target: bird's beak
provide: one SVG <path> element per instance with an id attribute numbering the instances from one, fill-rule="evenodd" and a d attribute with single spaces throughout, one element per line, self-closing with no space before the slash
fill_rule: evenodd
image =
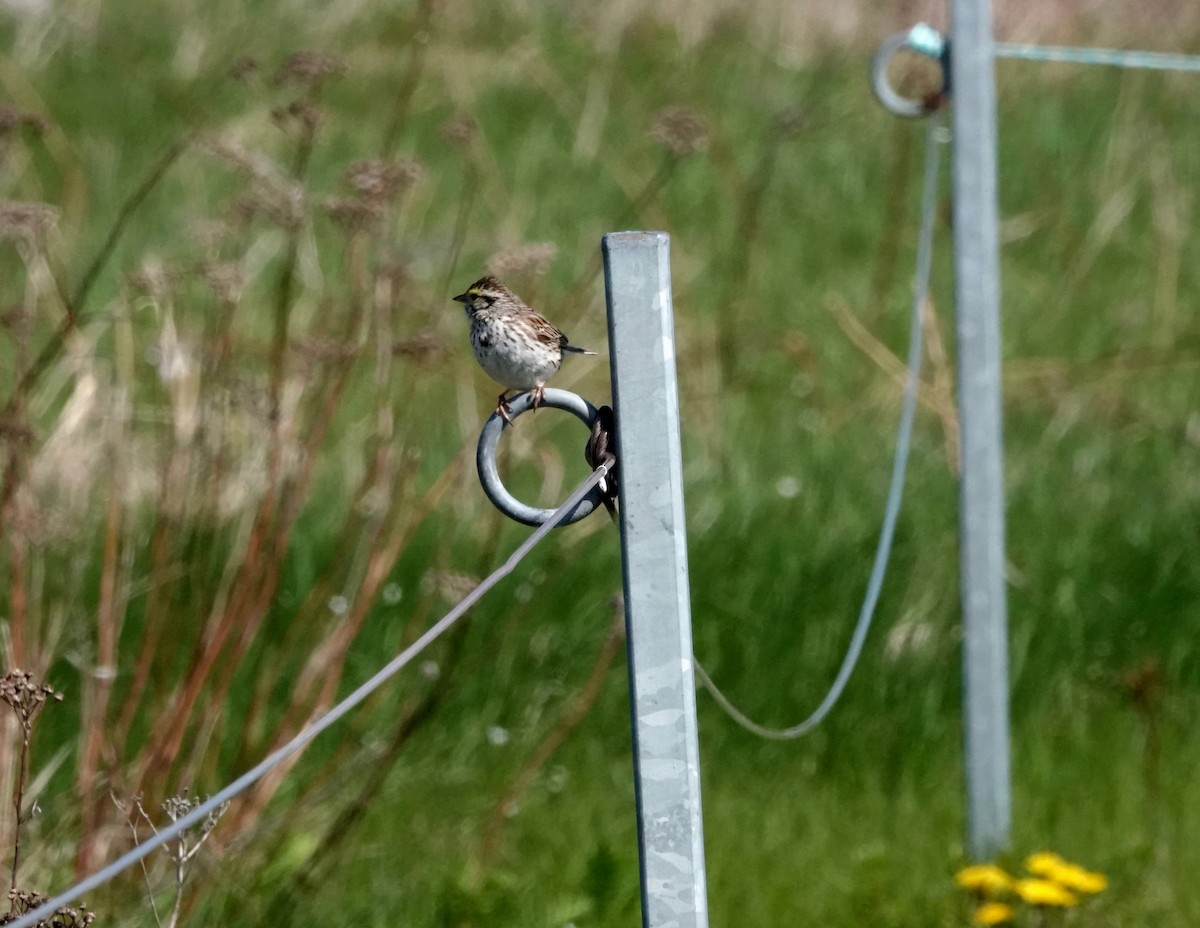
<path id="1" fill-rule="evenodd" d="M 470 298 L 468 294 L 464 293 L 452 297 L 453 300 L 463 303 L 467 303 Z"/>

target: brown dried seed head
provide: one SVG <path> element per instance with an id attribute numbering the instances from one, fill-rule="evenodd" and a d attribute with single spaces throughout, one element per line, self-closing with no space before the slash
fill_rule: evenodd
<path id="1" fill-rule="evenodd" d="M 346 197 L 327 197 L 322 204 L 322 208 L 337 225 L 349 232 L 354 232 L 366 227 L 379 218 L 382 213 L 382 207 L 377 203 Z"/>
<path id="2" fill-rule="evenodd" d="M 397 160 L 394 165 L 398 172 L 399 183 L 401 191 L 405 192 L 421 184 L 426 179 L 427 171 L 422 162 L 414 158 L 406 158 Z"/>
<path id="3" fill-rule="evenodd" d="M 187 815 L 204 802 L 199 796 L 192 798 L 187 796 L 188 791 L 186 787 L 182 792 L 167 798 L 161 804 L 162 809 L 170 821 L 175 822 Z M 199 824 L 200 830 L 206 833 L 211 830 L 230 805 L 226 801 L 210 812 L 203 822 Z"/>
<path id="4" fill-rule="evenodd" d="M 468 114 L 458 114 L 442 124 L 438 133 L 445 141 L 457 144 L 464 144 L 470 142 L 478 131 L 478 126 L 474 118 Z"/>
<path id="5" fill-rule="evenodd" d="M 399 180 L 397 171 L 392 165 L 380 159 L 369 159 L 356 162 L 349 167 L 345 173 L 345 178 L 349 185 L 363 200 L 375 203 L 387 202 L 394 198 L 398 192 Z"/>
<path id="6" fill-rule="evenodd" d="M 8 103 L 0 103 L 0 136 L 6 135 L 18 127 L 21 123 L 23 119 L 23 112 L 17 107 Z"/>
<path id="7" fill-rule="evenodd" d="M 443 355 L 447 353 L 446 345 L 432 332 L 427 330 L 418 333 L 412 337 L 396 341 L 392 347 L 393 356 L 410 358 L 419 361 L 429 360 Z"/>
<path id="8" fill-rule="evenodd" d="M 246 222 L 262 217 L 284 229 L 289 230 L 297 228 L 301 225 L 304 214 L 303 192 L 297 188 L 259 188 L 246 195 L 235 199 L 232 204 L 234 215 Z"/>
<path id="9" fill-rule="evenodd" d="M 36 437 L 34 431 L 29 425 L 12 417 L 0 419 L 0 444 L 23 445 L 29 445 L 33 443 Z"/>
<path id="10" fill-rule="evenodd" d="M 210 255 L 216 252 L 229 240 L 232 231 L 230 223 L 226 220 L 217 218 L 203 218 L 190 223 L 187 228 L 187 238 L 201 250 Z"/>
<path id="11" fill-rule="evenodd" d="M 30 333 L 34 316 L 34 308 L 26 303 L 18 303 L 11 306 L 0 314 L 0 327 L 6 330 L 15 337 L 22 338 Z"/>
<path id="12" fill-rule="evenodd" d="M 48 129 L 50 125 L 49 121 L 40 114 L 27 112 L 23 114 L 22 123 L 23 125 L 38 135 L 44 134 Z"/>
<path id="13" fill-rule="evenodd" d="M 528 243 L 498 252 L 487 259 L 486 268 L 489 274 L 502 278 L 522 276 L 539 278 L 548 273 L 557 255 L 557 246 L 550 242 Z"/>
<path id="14" fill-rule="evenodd" d="M 277 70 L 271 80 L 276 84 L 295 83 L 303 86 L 314 87 L 319 86 L 327 76 L 344 74 L 348 67 L 342 60 L 332 55 L 307 51 L 298 51 L 289 56 Z"/>
<path id="15" fill-rule="evenodd" d="M 223 137 L 204 141 L 201 148 L 219 159 L 236 172 L 252 182 L 252 188 L 249 194 L 234 203 L 236 213 L 243 218 L 263 215 L 285 228 L 295 228 L 301 221 L 304 211 L 304 191 L 299 185 L 287 178 L 282 169 L 270 158 L 262 152 L 250 149 L 234 140 Z"/>
<path id="16" fill-rule="evenodd" d="M 187 797 L 186 790 L 184 794 L 179 794 L 169 797 L 162 802 L 161 807 L 171 821 L 175 821 L 189 813 L 198 800 L 193 800 Z"/>
<path id="17" fill-rule="evenodd" d="M 35 202 L 0 201 L 0 241 L 12 240 L 30 242 L 40 241 L 57 221 L 59 214 L 57 208 L 47 203 Z"/>
<path id="18" fill-rule="evenodd" d="M 396 260 L 389 260 L 380 265 L 375 278 L 380 284 L 389 288 L 394 293 L 399 293 L 409 282 L 411 275 L 408 265 L 402 261 Z"/>
<path id="19" fill-rule="evenodd" d="M 33 543 L 49 540 L 56 535 L 55 527 L 50 517 L 43 511 L 36 508 L 28 494 L 14 500 L 15 504 L 6 515 L 5 528 L 13 537 L 21 538 Z"/>
<path id="20" fill-rule="evenodd" d="M 708 126 L 700 114 L 690 107 L 676 105 L 664 108 L 656 116 L 651 131 L 652 136 L 674 156 L 680 158 L 704 151 L 708 148 L 710 141 Z"/>
<path id="21" fill-rule="evenodd" d="M 258 184 L 273 186 L 289 186 L 290 182 L 282 168 L 271 158 L 262 151 L 249 148 L 235 139 L 226 137 L 215 137 L 207 139 L 200 143 L 200 149 L 214 156 L 236 173 Z"/>
<path id="22" fill-rule="evenodd" d="M 76 907 L 61 907 L 52 914 L 48 920 L 38 920 L 37 925 L 41 928 L 87 928 L 95 920 L 95 915 L 82 902 Z M 46 897 L 37 891 L 20 889 L 11 889 L 8 894 L 10 901 L 10 911 L 0 918 L 0 925 L 8 924 L 45 903 Z"/>
<path id="23" fill-rule="evenodd" d="M 23 726 L 28 729 L 31 721 L 48 698 L 53 698 L 57 701 L 62 701 L 63 696 L 48 685 L 36 683 L 29 672 L 18 669 L 12 669 L 0 679 L 0 699 L 9 705 L 18 716 Z"/>
<path id="24" fill-rule="evenodd" d="M 271 118 L 282 128 L 288 128 L 289 124 L 294 123 L 306 130 L 311 131 L 317 128 L 324 122 L 326 115 L 324 108 L 309 100 L 293 101 L 289 106 L 272 109 Z"/>
<path id="25" fill-rule="evenodd" d="M 794 104 L 785 107 L 778 112 L 775 117 L 775 127 L 777 132 L 784 137 L 792 137 L 798 135 L 807 128 L 810 122 L 811 113 L 808 108 L 800 104 Z"/>
<path id="26" fill-rule="evenodd" d="M 235 262 L 208 262 L 201 267 L 201 277 L 222 304 L 229 306 L 237 304 L 240 300 L 245 283 L 245 272 L 241 265 Z"/>
<path id="27" fill-rule="evenodd" d="M 230 68 L 229 72 L 230 76 L 237 80 L 246 80 L 259 71 L 260 67 L 258 60 L 249 55 L 238 58 Z"/>
<path id="28" fill-rule="evenodd" d="M 132 286 L 156 300 L 164 300 L 183 276 L 181 270 L 168 265 L 156 257 L 149 257 L 144 260 L 137 270 L 130 275 L 129 280 Z"/>
<path id="29" fill-rule="evenodd" d="M 376 203 L 390 202 L 422 181 L 425 175 L 424 166 L 413 158 L 390 162 L 379 159 L 367 159 L 353 163 L 344 174 L 348 183 L 363 200 Z"/>
<path id="30" fill-rule="evenodd" d="M 0 103 L 0 138 L 22 127 L 28 128 L 38 134 L 43 133 L 48 126 L 46 119 L 39 114 L 25 111 L 10 103 Z"/>

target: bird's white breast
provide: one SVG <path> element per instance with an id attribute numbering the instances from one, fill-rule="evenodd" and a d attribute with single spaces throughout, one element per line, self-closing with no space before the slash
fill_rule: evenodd
<path id="1" fill-rule="evenodd" d="M 561 350 L 553 350 L 546 346 L 521 342 L 513 334 L 513 323 L 507 315 L 494 320 L 475 320 L 471 334 L 472 347 L 481 366 L 494 380 L 511 389 L 530 389 L 543 383 L 558 370 L 561 362 Z"/>

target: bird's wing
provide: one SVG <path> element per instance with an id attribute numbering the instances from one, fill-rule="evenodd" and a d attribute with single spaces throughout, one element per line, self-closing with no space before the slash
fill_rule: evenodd
<path id="1" fill-rule="evenodd" d="M 561 347 L 568 346 L 568 338 L 564 333 L 539 313 L 535 311 L 531 313 L 530 320 L 534 327 L 540 340 L 544 340 L 548 342 L 555 342 Z"/>

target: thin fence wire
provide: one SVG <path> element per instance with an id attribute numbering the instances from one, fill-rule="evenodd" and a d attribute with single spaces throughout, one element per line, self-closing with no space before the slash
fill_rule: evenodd
<path id="1" fill-rule="evenodd" d="M 1128 69 L 1142 69 L 1189 72 L 1200 72 L 1200 56 L 1193 55 L 1133 50 L 1028 44 L 1003 42 L 996 42 L 993 47 L 995 57 L 1000 58 L 1047 62 L 1057 62 L 1109 66 Z"/>
<path id="2" fill-rule="evenodd" d="M 1028 43 L 993 42 L 992 55 L 997 58 L 1107 66 L 1128 69 L 1141 69 L 1188 72 L 1200 72 L 1200 55 L 1082 46 L 1059 46 Z M 937 30 L 925 23 L 917 23 L 903 35 L 903 45 L 916 52 L 934 59 L 943 59 L 947 46 L 947 38 Z"/>
<path id="3" fill-rule="evenodd" d="M 896 524 L 901 504 L 918 397 L 923 341 L 923 314 L 929 286 L 941 151 L 946 135 L 942 118 L 934 117 L 927 122 L 925 138 L 925 156 L 920 225 L 912 299 L 912 309 L 904 400 L 899 422 L 890 484 L 880 536 L 862 607 L 847 652 L 831 687 L 814 712 L 802 722 L 787 728 L 768 727 L 753 721 L 733 704 L 717 686 L 697 660 L 695 664 L 696 677 L 733 721 L 746 730 L 765 739 L 790 740 L 803 736 L 822 722 L 840 699 L 859 660 L 875 614 L 893 543 Z"/>
<path id="4" fill-rule="evenodd" d="M 94 889 L 106 883 L 188 829 L 198 824 L 223 804 L 233 799 L 354 709 L 419 655 L 439 637 L 447 631 L 499 581 L 510 574 L 524 558 L 608 473 L 611 465 L 606 462 L 601 464 L 572 493 L 563 504 L 516 549 L 506 562 L 485 578 L 452 609 L 408 647 L 321 717 L 299 732 L 288 742 L 269 755 L 257 765 L 148 840 L 139 844 L 110 864 L 9 923 L 8 928 L 29 928 Z"/>

